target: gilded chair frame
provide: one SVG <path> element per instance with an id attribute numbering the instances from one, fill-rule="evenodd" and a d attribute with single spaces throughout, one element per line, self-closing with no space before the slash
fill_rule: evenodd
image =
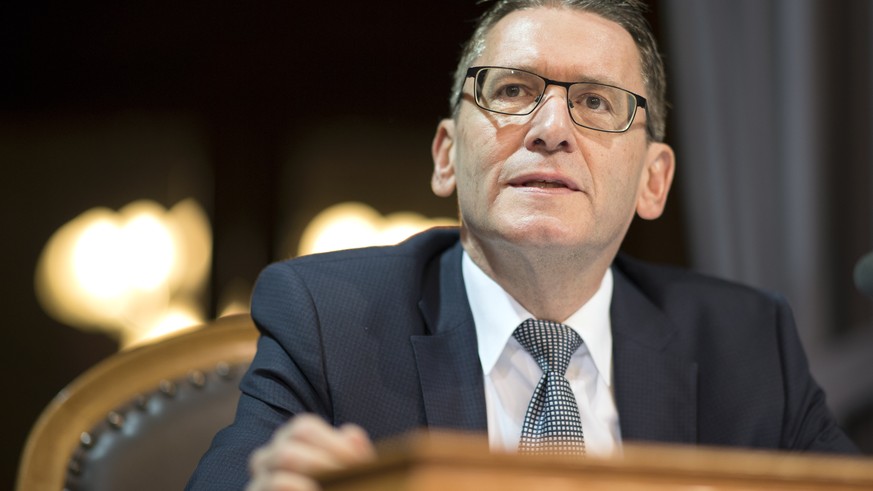
<path id="1" fill-rule="evenodd" d="M 213 373 L 218 365 L 234 366 L 247 365 L 254 356 L 258 334 L 248 313 L 219 318 L 196 330 L 112 355 L 82 374 L 61 391 L 39 417 L 28 438 L 20 461 L 16 490 L 21 491 L 56 491 L 64 488 L 72 456 L 83 443 L 83 435 L 104 420 L 116 408 L 143 394 L 155 392 L 161 383 L 186 377 L 193 373 Z"/>

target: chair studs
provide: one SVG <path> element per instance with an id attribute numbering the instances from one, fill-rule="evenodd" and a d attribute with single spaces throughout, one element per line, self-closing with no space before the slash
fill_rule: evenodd
<path id="1" fill-rule="evenodd" d="M 188 375 L 188 380 L 194 387 L 199 388 L 203 388 L 206 384 L 206 375 L 202 371 L 198 370 L 192 370 Z"/>
<path id="2" fill-rule="evenodd" d="M 95 438 L 88 432 L 82 432 L 80 436 L 80 444 L 83 448 L 88 449 L 92 448 L 95 442 Z"/>
<path id="3" fill-rule="evenodd" d="M 69 461 L 68 466 L 68 472 L 73 475 L 80 476 L 82 472 L 82 467 L 81 463 L 78 458 L 74 458 Z"/>
<path id="4" fill-rule="evenodd" d="M 138 410 L 145 411 L 147 408 L 148 401 L 148 397 L 142 394 L 138 394 L 134 399 L 134 405 Z"/>
<path id="5" fill-rule="evenodd" d="M 120 430 L 123 425 L 125 420 L 123 416 L 119 413 L 115 411 L 111 411 L 107 416 L 107 420 L 109 424 L 113 429 Z"/>
<path id="6" fill-rule="evenodd" d="M 159 389 L 161 393 L 168 397 L 174 397 L 177 391 L 177 387 L 175 383 L 167 380 L 161 380 L 159 385 Z"/>
<path id="7" fill-rule="evenodd" d="M 216 366 L 215 372 L 222 378 L 226 379 L 230 377 L 231 371 L 230 365 L 225 362 L 219 362 Z"/>

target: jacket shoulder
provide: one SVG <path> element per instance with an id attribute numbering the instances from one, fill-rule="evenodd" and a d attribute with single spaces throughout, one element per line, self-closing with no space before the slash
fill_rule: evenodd
<path id="1" fill-rule="evenodd" d="M 654 303 L 661 306 L 680 304 L 687 308 L 690 302 L 730 309 L 737 303 L 747 305 L 748 302 L 770 304 L 782 304 L 786 302 L 783 296 L 776 292 L 757 288 L 731 281 L 695 272 L 688 269 L 675 266 L 655 264 L 639 260 L 620 253 L 614 264 L 615 270 Z"/>
<path id="2" fill-rule="evenodd" d="M 435 228 L 413 236 L 397 245 L 354 249 L 304 256 L 274 263 L 266 267 L 258 278 L 252 300 L 253 306 L 268 303 L 284 303 L 289 298 L 309 298 L 314 301 L 336 301 L 331 299 L 349 299 L 353 298 L 390 301 L 411 292 L 418 291 L 430 265 L 447 251 L 458 244 L 458 230 L 451 228 Z"/>
<path id="3" fill-rule="evenodd" d="M 433 228 L 416 234 L 395 245 L 368 247 L 313 254 L 290 259 L 271 264 L 267 269 L 288 267 L 302 269 L 314 267 L 320 268 L 334 263 L 380 261 L 401 261 L 405 260 L 420 261 L 425 261 L 437 256 L 457 243 L 459 239 L 459 234 L 457 228 Z"/>

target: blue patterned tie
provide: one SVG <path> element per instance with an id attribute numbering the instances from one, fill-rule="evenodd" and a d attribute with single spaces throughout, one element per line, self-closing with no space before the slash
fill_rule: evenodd
<path id="1" fill-rule="evenodd" d="M 576 400 L 566 376 L 566 370 L 572 355 L 582 344 L 581 338 L 569 327 L 556 322 L 528 319 L 517 328 L 513 335 L 518 341 L 532 356 L 544 373 L 535 389 L 526 413 L 523 425 L 518 452 L 526 454 L 566 455 L 585 455 L 585 445 L 580 415 Z"/>

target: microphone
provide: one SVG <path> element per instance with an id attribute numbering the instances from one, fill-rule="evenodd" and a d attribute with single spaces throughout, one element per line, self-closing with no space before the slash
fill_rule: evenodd
<path id="1" fill-rule="evenodd" d="M 873 252 L 871 252 L 862 257 L 857 263 L 854 270 L 854 281 L 857 288 L 866 295 L 873 297 Z"/>

